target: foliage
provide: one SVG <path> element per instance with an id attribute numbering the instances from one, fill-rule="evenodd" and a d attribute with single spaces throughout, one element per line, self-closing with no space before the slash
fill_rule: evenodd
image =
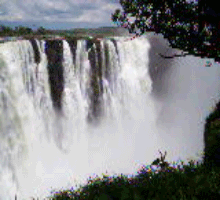
<path id="1" fill-rule="evenodd" d="M 0 33 L 1 37 L 3 35 L 13 35 L 14 34 L 14 30 L 12 28 L 4 26 L 0 26 Z"/>
<path id="2" fill-rule="evenodd" d="M 204 134 L 205 142 L 205 152 L 204 163 L 208 166 L 212 167 L 213 166 L 220 167 L 220 148 L 219 150 L 220 144 L 220 102 L 218 103 L 217 103 L 214 110 L 206 119 Z"/>
<path id="3" fill-rule="evenodd" d="M 208 27 L 204 27 L 201 31 L 199 31 L 200 17 L 201 16 L 198 3 L 194 1 L 190 2 L 186 0 L 161 0 L 119 0 L 123 10 L 122 13 L 120 9 L 116 9 L 112 16 L 112 21 L 116 23 L 117 25 L 128 29 L 130 33 L 134 33 L 138 35 L 141 35 L 148 31 L 152 31 L 163 34 L 165 38 L 167 38 L 172 48 L 178 48 L 189 53 L 186 53 L 196 55 L 203 57 L 205 56 L 208 57 L 215 58 L 216 61 L 220 60 L 220 50 L 218 47 L 219 42 L 218 42 L 215 34 L 214 33 L 217 27 L 212 26 L 210 31 Z"/>
<path id="4" fill-rule="evenodd" d="M 29 36 L 44 35 L 53 33 L 49 30 L 47 30 L 43 27 L 40 27 L 35 31 L 28 27 L 21 26 L 15 27 L 13 30 L 13 28 L 1 25 L 0 26 L 0 36 Z"/>
<path id="5" fill-rule="evenodd" d="M 33 33 L 32 29 L 27 27 L 19 26 L 20 27 L 15 27 L 14 33 L 17 33 L 19 35 L 27 35 Z"/>
<path id="6" fill-rule="evenodd" d="M 208 171 L 203 164 L 197 164 L 193 161 L 189 161 L 189 165 L 184 165 L 181 161 L 182 167 L 180 165 L 171 167 L 165 160 L 166 151 L 164 157 L 160 151 L 161 157 L 154 160 L 150 166 L 144 166 L 138 171 L 138 175 L 130 178 L 121 174 L 119 177 L 113 177 L 103 174 L 103 178 L 97 177 L 93 179 L 90 177 L 86 185 L 77 190 L 72 189 L 68 190 L 65 190 L 54 193 L 51 199 L 56 200 L 72 199 L 79 200 L 84 200 L 119 199 L 128 199 L 132 200 L 151 199 L 190 199 L 216 199 L 220 198 L 220 176 L 217 169 L 215 170 Z M 162 168 L 157 170 L 153 170 L 155 165 Z"/>
<path id="7" fill-rule="evenodd" d="M 40 26 L 37 30 L 37 34 L 43 35 L 47 34 L 47 30 L 41 26 L 41 28 Z"/>
<path id="8" fill-rule="evenodd" d="M 0 26 L 0 36 L 18 36 L 32 34 L 33 32 L 31 28 L 21 26 L 17 27 L 14 28 L 16 29 L 12 29 L 11 27 L 4 26 Z"/>

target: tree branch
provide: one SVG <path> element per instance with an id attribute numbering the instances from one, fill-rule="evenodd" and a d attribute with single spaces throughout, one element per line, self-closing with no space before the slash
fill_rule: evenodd
<path id="1" fill-rule="evenodd" d="M 175 57 L 185 57 L 187 55 L 191 55 L 189 53 L 181 54 L 175 54 L 171 56 L 165 56 L 160 53 L 157 54 L 160 55 L 162 58 L 171 59 Z"/>

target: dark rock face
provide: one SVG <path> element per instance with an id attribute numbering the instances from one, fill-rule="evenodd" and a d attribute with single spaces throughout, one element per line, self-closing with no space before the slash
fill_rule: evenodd
<path id="1" fill-rule="evenodd" d="M 105 70 L 103 72 L 103 76 L 107 79 L 111 86 L 111 70 L 110 66 L 111 62 L 110 57 L 110 50 L 107 44 L 105 42 L 104 47 L 104 49 L 105 63 L 104 62 L 105 66 Z"/>
<path id="2" fill-rule="evenodd" d="M 77 39 L 73 40 L 67 40 L 67 41 L 69 44 L 73 58 L 73 62 L 75 65 L 76 60 L 76 56 L 77 44 Z"/>
<path id="3" fill-rule="evenodd" d="M 45 51 L 47 56 L 48 64 L 47 68 L 48 70 L 50 87 L 51 91 L 51 96 L 53 103 L 54 108 L 58 110 L 61 110 L 62 108 L 62 96 L 64 88 L 64 79 L 62 62 L 63 60 L 63 42 L 58 40 L 47 40 L 46 43 L 45 47 Z"/>
<path id="4" fill-rule="evenodd" d="M 205 129 L 204 141 L 205 143 L 205 151 L 204 149 L 205 155 L 204 160 L 204 164 L 209 167 L 220 167 L 220 101 L 216 106 L 214 112 L 209 115 L 206 120 Z"/>
<path id="5" fill-rule="evenodd" d="M 38 48 L 37 43 L 35 39 L 31 39 L 29 40 L 32 45 L 34 51 L 34 55 L 35 63 L 39 64 L 41 59 L 40 54 L 40 52 Z"/>
<path id="6" fill-rule="evenodd" d="M 86 48 L 88 52 L 93 46 L 94 41 L 90 39 L 91 40 L 87 40 L 86 43 Z"/>
<path id="7" fill-rule="evenodd" d="M 88 121 L 91 122 L 91 121 L 96 119 L 100 116 L 102 111 L 101 110 L 102 106 L 101 105 L 101 100 L 103 92 L 103 86 L 101 82 L 102 78 L 102 63 L 101 48 L 100 43 L 99 41 L 93 42 L 96 44 L 94 45 L 93 46 L 91 41 L 88 41 L 88 45 L 90 46 L 91 50 L 90 52 L 89 50 L 89 58 L 91 66 L 90 83 L 91 88 L 89 92 L 90 100 L 90 110 L 88 116 Z"/>

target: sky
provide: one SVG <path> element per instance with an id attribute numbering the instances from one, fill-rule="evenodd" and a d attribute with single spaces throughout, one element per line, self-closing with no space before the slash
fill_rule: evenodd
<path id="1" fill-rule="evenodd" d="M 44 28 L 53 29 L 61 29 L 84 28 L 96 28 L 106 26 L 116 26 L 111 20 L 111 13 L 114 13 L 115 10 L 121 7 L 118 0 L 0 0 L 0 25 L 5 25 L 13 27 L 21 25 L 22 26 L 27 26 L 33 29 L 43 26 Z"/>

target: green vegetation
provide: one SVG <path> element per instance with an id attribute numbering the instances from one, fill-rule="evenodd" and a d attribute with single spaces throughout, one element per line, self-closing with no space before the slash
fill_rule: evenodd
<path id="1" fill-rule="evenodd" d="M 180 0 L 165 0 L 161 1 L 155 0 L 119 0 L 122 7 L 122 12 L 120 9 L 116 9 L 112 16 L 112 21 L 116 23 L 119 26 L 128 29 L 130 33 L 134 33 L 138 35 L 141 35 L 148 31 L 152 31 L 163 34 L 165 38 L 167 38 L 171 47 L 180 49 L 190 54 L 202 57 L 206 57 L 215 58 L 216 61 L 220 61 L 220 33 L 219 29 L 220 23 L 219 10 L 215 0 L 200 0 L 196 1 Z"/>
<path id="2" fill-rule="evenodd" d="M 83 39 L 92 37 L 99 38 L 107 37 L 122 36 L 127 36 L 129 32 L 122 28 L 114 27 L 109 27 L 91 28 L 87 28 L 64 30 L 49 30 L 42 27 L 40 27 L 36 30 L 32 30 L 31 28 L 20 26 L 13 29 L 11 27 L 3 26 L 0 25 L 0 37 L 21 37 L 25 39 L 31 39 L 35 38 L 42 39 L 55 38 L 55 36 L 63 37 L 68 40 L 69 39 Z"/>
<path id="3" fill-rule="evenodd" d="M 51 34 L 53 33 L 49 30 L 44 29 L 46 28 L 40 27 L 35 31 L 34 32 L 31 28 L 27 27 L 20 26 L 16 27 L 13 30 L 13 28 L 1 25 L 0 28 L 0 36 L 4 37 L 9 36 L 13 37 L 22 36 L 27 36 L 27 35 L 31 36 L 42 35 Z"/>
<path id="4" fill-rule="evenodd" d="M 206 120 L 204 136 L 205 140 L 205 155 L 204 162 L 207 167 L 218 166 L 220 166 L 220 101 L 216 106 L 213 112 L 208 116 Z"/>
<path id="5" fill-rule="evenodd" d="M 149 166 L 144 166 L 138 171 L 138 175 L 129 178 L 122 174 L 116 177 L 111 177 L 103 174 L 103 177 L 98 177 L 94 179 L 88 179 L 87 185 L 82 186 L 78 189 L 63 190 L 58 192 L 52 192 L 52 196 L 47 198 L 53 200 L 66 200 L 70 199 L 79 200 L 116 200 L 114 199 L 123 200 L 154 200 L 161 200 L 180 199 L 184 200 L 219 199 L 220 197 L 220 175 L 218 172 L 220 168 L 214 167 L 210 170 L 207 170 L 203 164 L 190 160 L 189 165 L 184 165 L 182 161 L 181 164 L 171 167 L 165 160 L 165 155 L 164 157 L 160 151 L 162 157 L 157 159 Z M 154 166 L 161 167 L 155 170 Z"/>

